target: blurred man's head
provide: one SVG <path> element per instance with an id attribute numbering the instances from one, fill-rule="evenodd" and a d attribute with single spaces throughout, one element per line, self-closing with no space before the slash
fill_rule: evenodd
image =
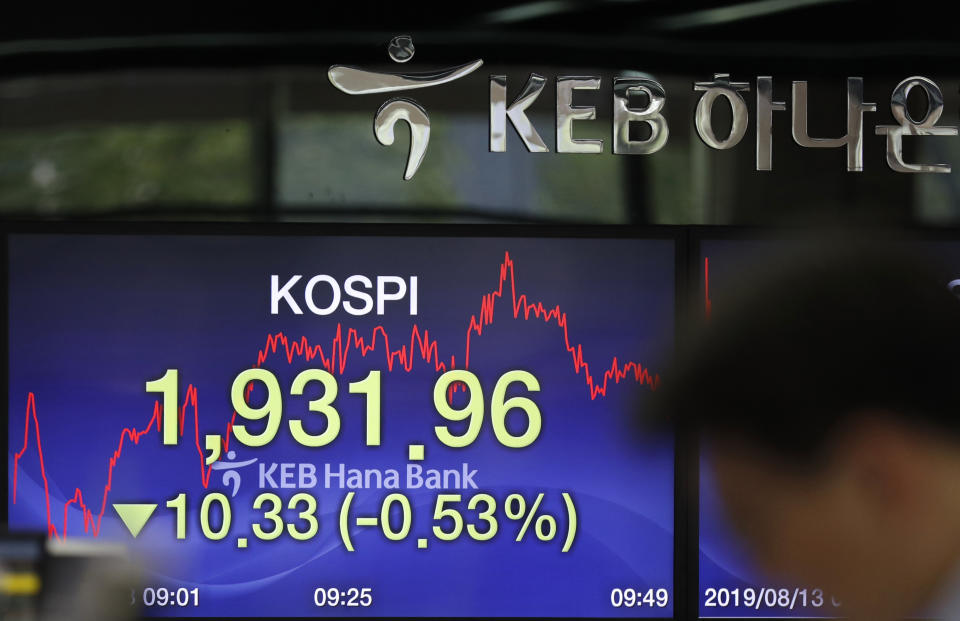
<path id="1" fill-rule="evenodd" d="M 928 261 L 905 254 L 903 244 L 838 248 L 837 244 L 803 243 L 805 251 L 781 262 L 764 259 L 764 274 L 746 275 L 735 291 L 713 292 L 712 316 L 686 347 L 676 370 L 664 381 L 661 406 L 680 425 L 692 425 L 700 434 L 730 516 L 766 570 L 808 586 L 823 586 L 843 597 L 846 611 L 863 618 L 881 619 L 921 613 L 925 603 L 960 564 L 960 415 L 957 405 L 960 388 L 960 302 L 947 287 L 951 276 L 932 267 Z"/>

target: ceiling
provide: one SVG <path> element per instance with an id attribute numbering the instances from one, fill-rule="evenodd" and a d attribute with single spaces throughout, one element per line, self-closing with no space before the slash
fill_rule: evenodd
<path id="1" fill-rule="evenodd" d="M 413 34 L 419 44 L 430 45 L 436 62 L 463 57 L 465 47 L 476 47 L 488 62 L 573 62 L 607 64 L 627 54 L 655 56 L 664 68 L 704 70 L 704 56 L 734 64 L 736 70 L 762 69 L 775 61 L 778 71 L 790 68 L 828 70 L 825 59 L 850 59 L 867 69 L 882 64 L 890 70 L 917 66 L 917 60 L 954 67 L 960 53 L 956 24 L 949 18 L 949 3 L 924 2 L 921 16 L 904 21 L 901 6 L 861 0 L 747 0 L 720 2 L 661 0 L 536 0 L 513 2 L 493 1 L 466 3 L 323 2 L 288 6 L 253 3 L 242 9 L 237 2 L 224 12 L 200 12 L 193 6 L 127 4 L 121 9 L 52 10 L 47 6 L 14 9 L 0 23 L 0 73 L 83 70 L 113 66 L 176 65 L 246 65 L 327 61 L 329 50 L 349 51 L 354 62 L 385 59 L 382 46 L 393 34 Z"/>

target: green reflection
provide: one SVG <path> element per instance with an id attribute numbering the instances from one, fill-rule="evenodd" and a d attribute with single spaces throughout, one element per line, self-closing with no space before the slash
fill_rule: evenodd
<path id="1" fill-rule="evenodd" d="M 509 135 L 507 153 L 490 153 L 488 120 L 478 115 L 449 115 L 431 112 L 431 138 L 424 161 L 413 180 L 404 181 L 402 177 L 409 146 L 409 132 L 402 122 L 396 128 L 397 141 L 390 148 L 379 144 L 372 133 L 373 109 L 366 113 L 342 113 L 290 116 L 280 121 L 278 155 L 278 197 L 281 208 L 364 207 L 398 207 L 434 210 L 441 214 L 468 207 L 496 214 L 603 222 L 627 221 L 624 169 L 620 156 L 609 154 L 587 156 L 550 153 L 528 153 L 517 136 Z M 551 145 L 553 119 L 546 117 L 531 119 Z"/>
<path id="2" fill-rule="evenodd" d="M 255 170 L 252 160 L 251 131 L 247 122 L 226 120 L 217 122 L 96 125 L 77 127 L 50 127 L 0 131 L 0 209 L 7 211 L 30 211 L 42 213 L 93 211 L 163 205 L 176 206 L 202 205 L 230 207 L 250 205 L 254 199 Z"/>

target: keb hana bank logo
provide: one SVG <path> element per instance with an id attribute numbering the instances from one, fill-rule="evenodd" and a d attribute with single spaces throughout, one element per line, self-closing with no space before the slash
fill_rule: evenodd
<path id="1" fill-rule="evenodd" d="M 829 137 L 811 136 L 808 127 L 808 82 L 792 81 L 790 102 L 775 100 L 772 76 L 757 76 L 754 84 L 733 80 L 729 73 L 715 73 L 711 80 L 693 82 L 692 92 L 699 95 L 693 121 L 699 138 L 712 150 L 730 150 L 742 142 L 754 117 L 756 171 L 773 170 L 773 127 L 776 112 L 788 112 L 792 138 L 801 148 L 845 148 L 848 172 L 862 172 L 866 114 L 877 113 L 877 104 L 865 101 L 863 77 L 846 78 L 845 135 Z M 884 137 L 886 163 L 897 173 L 951 173 L 951 165 L 906 161 L 902 144 L 905 136 L 929 137 L 958 135 L 957 126 L 937 126 L 944 109 L 943 92 L 933 80 L 918 75 L 901 80 L 890 95 L 890 112 L 895 122 L 875 125 L 873 134 Z M 611 152 L 618 155 L 652 155 L 665 147 L 669 137 L 666 89 L 651 75 L 632 71 L 635 75 L 613 77 L 610 94 L 612 107 Z M 511 124 L 529 153 L 551 152 L 540 132 L 526 113 L 546 89 L 548 78 L 532 71 L 513 101 L 508 105 L 506 74 L 489 75 L 489 152 L 504 153 L 507 147 L 507 126 Z M 380 72 L 337 64 L 328 69 L 328 79 L 337 89 L 350 95 L 392 94 L 449 84 L 474 73 L 484 64 L 481 58 L 452 67 L 423 71 Z M 600 91 L 603 87 L 602 75 L 559 76 L 555 79 L 555 153 L 598 154 L 605 152 L 604 138 L 574 138 L 574 122 L 597 119 L 597 105 L 574 105 L 574 95 L 579 91 Z M 427 109 L 410 96 L 397 96 L 384 101 L 374 116 L 374 136 L 383 146 L 393 145 L 397 123 L 406 121 L 410 132 L 410 147 L 403 179 L 411 180 L 425 160 L 429 144 L 431 125 Z M 388 47 L 389 57 L 398 64 L 412 60 L 415 49 L 410 35 L 394 36 Z M 716 104 L 730 106 L 731 120 L 724 136 L 718 135 L 711 116 Z M 915 88 L 923 92 L 926 105 L 923 116 L 916 119 L 907 108 L 908 97 Z M 752 113 L 743 93 L 756 93 Z M 642 124 L 647 131 L 631 131 Z"/>

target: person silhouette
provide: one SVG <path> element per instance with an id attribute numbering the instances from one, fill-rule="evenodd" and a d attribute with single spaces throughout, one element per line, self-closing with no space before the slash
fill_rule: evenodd
<path id="1" fill-rule="evenodd" d="M 730 520 L 767 576 L 790 583 L 821 586 L 840 600 L 845 618 L 881 621 L 908 618 L 960 619 L 960 418 L 957 414 L 957 379 L 960 375 L 960 302 L 955 295 L 956 268 L 908 244 L 866 240 L 863 229 L 832 238 L 807 240 L 784 256 L 767 256 L 741 268 L 735 285 L 712 295 L 712 312 L 688 330 L 673 369 L 668 371 L 645 420 L 697 437 Z"/>

